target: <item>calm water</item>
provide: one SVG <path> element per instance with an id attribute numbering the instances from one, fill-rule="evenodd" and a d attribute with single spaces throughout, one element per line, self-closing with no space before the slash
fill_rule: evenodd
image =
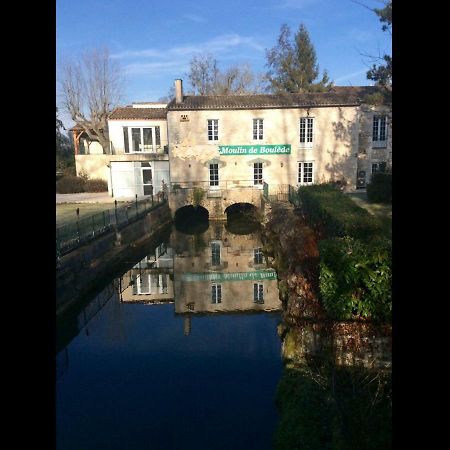
<path id="1" fill-rule="evenodd" d="M 56 401 L 57 423 L 57 448 L 62 450 L 205 449 L 270 449 L 278 418 L 274 402 L 276 387 L 282 373 L 281 345 L 277 332 L 281 305 L 279 301 L 275 273 L 267 268 L 260 251 L 261 243 L 258 233 L 234 234 L 222 224 L 211 225 L 201 234 L 186 234 L 173 230 L 168 241 L 152 249 L 143 249 L 144 257 L 139 261 L 128 261 L 124 266 L 123 275 L 110 282 L 60 329 L 58 343 Z"/>

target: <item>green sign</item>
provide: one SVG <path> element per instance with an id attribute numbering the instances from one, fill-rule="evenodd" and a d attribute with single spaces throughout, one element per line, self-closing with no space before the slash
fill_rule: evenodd
<path id="1" fill-rule="evenodd" d="M 181 276 L 182 281 L 188 282 L 201 281 L 215 281 L 213 282 L 232 281 L 257 280 L 263 280 L 267 279 L 272 280 L 276 280 L 277 278 L 276 272 L 271 270 L 265 271 L 243 272 L 215 273 L 183 273 Z"/>
<path id="2" fill-rule="evenodd" d="M 291 154 L 291 144 L 280 144 L 278 145 L 219 145 L 219 155 L 263 155 L 286 154 Z"/>

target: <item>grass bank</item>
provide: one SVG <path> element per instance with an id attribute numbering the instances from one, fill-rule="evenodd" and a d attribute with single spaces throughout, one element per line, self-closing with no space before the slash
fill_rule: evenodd
<path id="1" fill-rule="evenodd" d="M 72 223 L 76 223 L 77 217 L 76 211 L 79 207 L 80 214 L 80 218 L 85 218 L 109 209 L 114 211 L 114 203 L 65 203 L 61 204 L 56 204 L 56 223 L 57 227 L 65 225 Z M 117 204 L 120 206 L 125 204 L 129 202 L 121 202 Z"/>

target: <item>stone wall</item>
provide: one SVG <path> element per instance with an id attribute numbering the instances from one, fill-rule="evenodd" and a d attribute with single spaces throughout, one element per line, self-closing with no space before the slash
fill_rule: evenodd
<path id="1" fill-rule="evenodd" d="M 170 209 L 166 203 L 160 207 L 152 211 L 143 218 L 130 224 L 118 232 L 113 231 L 79 248 L 60 258 L 56 279 L 57 314 L 61 313 L 77 301 L 82 294 L 95 285 L 97 279 L 120 262 L 129 249 L 140 241 L 151 238 L 151 236 L 171 221 Z"/>

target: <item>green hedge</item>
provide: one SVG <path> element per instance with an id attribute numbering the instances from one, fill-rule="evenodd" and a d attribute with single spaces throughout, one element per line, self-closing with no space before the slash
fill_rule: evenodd
<path id="1" fill-rule="evenodd" d="M 74 193 L 78 193 L 85 192 L 86 179 L 79 177 L 71 175 L 64 176 L 56 182 L 56 192 L 61 194 Z"/>
<path id="2" fill-rule="evenodd" d="M 56 192 L 62 194 L 72 193 L 91 192 L 103 192 L 108 191 L 108 186 L 107 182 L 101 179 L 86 179 L 85 177 L 81 177 L 70 175 L 65 175 L 56 182 Z"/>
<path id="3" fill-rule="evenodd" d="M 302 210 L 310 224 L 322 233 L 323 240 L 319 242 L 319 291 L 322 304 L 330 316 L 337 320 L 345 320 L 360 317 L 378 320 L 390 320 L 392 303 L 391 294 L 391 242 L 386 235 L 380 220 L 355 204 L 353 200 L 330 184 L 299 187 L 299 194 Z"/>
<path id="4" fill-rule="evenodd" d="M 106 180 L 100 179 L 96 178 L 98 179 L 88 179 L 85 184 L 84 188 L 86 193 L 87 192 L 104 192 L 108 191 L 108 184 Z"/>
<path id="5" fill-rule="evenodd" d="M 390 320 L 392 307 L 391 288 L 391 241 L 381 238 L 374 240 L 369 244 L 349 237 L 323 240 L 319 243 L 320 261 L 320 269 L 319 282 L 321 299 L 325 308 L 332 318 L 339 320 L 345 320 L 360 317 L 369 318 L 377 320 Z"/>
<path id="6" fill-rule="evenodd" d="M 299 188 L 299 196 L 302 210 L 306 215 L 308 219 L 314 227 L 319 229 L 323 233 L 325 237 L 340 237 L 349 236 L 366 241 L 381 233 L 382 227 L 379 219 L 354 203 L 352 199 L 330 184 L 320 184 L 322 185 L 305 186 Z"/>
<path id="7" fill-rule="evenodd" d="M 392 203 L 392 173 L 376 173 L 372 175 L 371 182 L 367 186 L 367 197 L 369 202 L 374 203 Z"/>

